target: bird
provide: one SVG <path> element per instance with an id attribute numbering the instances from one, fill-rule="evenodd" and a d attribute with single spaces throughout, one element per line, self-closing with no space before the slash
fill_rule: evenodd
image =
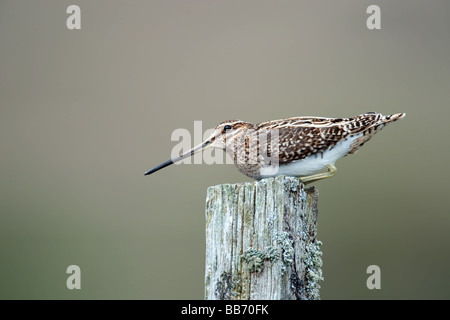
<path id="1" fill-rule="evenodd" d="M 144 173 L 149 175 L 155 172 L 204 150 L 211 147 L 222 149 L 230 156 L 238 170 L 245 175 L 256 180 L 273 177 L 281 175 L 297 177 L 305 184 L 332 177 L 337 171 L 335 164 L 337 160 L 350 154 L 354 154 L 369 140 L 387 124 L 396 121 L 405 117 L 406 113 L 398 113 L 387 115 L 375 112 L 369 112 L 352 117 L 344 118 L 310 117 L 295 117 L 264 122 L 255 124 L 239 120 L 229 120 L 219 123 L 208 138 L 198 145 L 178 156 L 168 160 Z"/>

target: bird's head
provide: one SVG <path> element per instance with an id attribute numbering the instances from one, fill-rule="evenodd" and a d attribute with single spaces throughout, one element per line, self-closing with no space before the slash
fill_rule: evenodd
<path id="1" fill-rule="evenodd" d="M 225 149 L 232 146 L 246 131 L 253 128 L 253 124 L 246 122 L 238 120 L 227 120 L 229 121 L 224 121 L 217 125 L 210 136 L 206 141 L 211 141 L 211 146 L 216 148 Z"/>

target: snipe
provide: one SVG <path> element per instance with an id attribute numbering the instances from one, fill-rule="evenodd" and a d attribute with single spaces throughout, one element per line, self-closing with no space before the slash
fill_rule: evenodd
<path id="1" fill-rule="evenodd" d="M 370 112 L 349 118 L 297 117 L 270 121 L 256 124 L 238 120 L 226 121 L 220 123 L 207 140 L 179 156 L 162 163 L 144 174 L 148 175 L 207 148 L 213 147 L 223 149 L 230 155 L 239 171 L 255 180 L 281 175 L 300 177 L 305 184 L 333 176 L 336 171 L 335 162 L 346 155 L 355 153 L 363 144 L 369 140 L 388 123 L 404 118 L 405 113 L 400 113 L 389 115 L 383 115 L 379 113 Z"/>

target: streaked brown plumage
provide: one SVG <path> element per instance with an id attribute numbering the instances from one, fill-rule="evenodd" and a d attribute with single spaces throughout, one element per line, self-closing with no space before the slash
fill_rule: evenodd
<path id="1" fill-rule="evenodd" d="M 206 141 L 177 158 L 168 161 L 146 173 L 150 174 L 170 164 L 185 158 L 207 147 L 223 148 L 230 155 L 239 171 L 252 178 L 259 179 L 283 174 L 302 177 L 306 177 L 305 181 L 310 182 L 328 177 L 334 174 L 334 164 L 336 160 L 348 154 L 354 153 L 388 123 L 402 118 L 406 115 L 402 113 L 385 116 L 379 113 L 371 112 L 348 118 L 299 117 L 276 120 L 254 124 L 238 120 L 232 120 L 221 122 Z M 319 173 L 327 169 L 331 173 Z M 274 172 L 274 161 L 277 168 Z"/>

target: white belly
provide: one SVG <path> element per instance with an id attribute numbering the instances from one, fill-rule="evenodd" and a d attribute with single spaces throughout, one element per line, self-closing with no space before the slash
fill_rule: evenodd
<path id="1" fill-rule="evenodd" d="M 354 140 L 361 136 L 363 134 L 357 134 L 337 143 L 333 148 L 326 151 L 306 158 L 301 160 L 291 162 L 291 163 L 278 166 L 278 168 L 275 167 L 261 168 L 260 173 L 262 178 L 264 178 L 282 175 L 291 176 L 296 176 L 300 177 L 315 174 L 327 170 L 327 165 L 334 165 L 337 160 L 347 155 Z"/>

